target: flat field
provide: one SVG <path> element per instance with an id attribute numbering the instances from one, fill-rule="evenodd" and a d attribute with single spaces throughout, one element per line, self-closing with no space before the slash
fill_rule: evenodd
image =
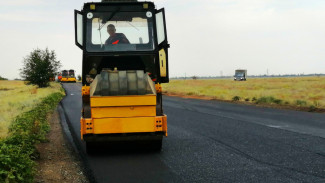
<path id="1" fill-rule="evenodd" d="M 252 103 L 264 103 L 279 104 L 291 106 L 296 106 L 325 109 L 325 77 L 289 77 L 287 78 L 248 78 L 247 81 L 234 81 L 231 79 L 223 79 L 189 80 L 172 80 L 167 84 L 163 84 L 163 92 L 167 92 L 167 94 L 172 94 L 188 96 L 203 96 L 218 100 L 241 101 Z"/>
<path id="2" fill-rule="evenodd" d="M 44 88 L 38 88 L 32 85 L 25 85 L 23 81 L 0 81 L 0 135 L 0 139 L 6 137 L 8 132 L 8 127 L 10 126 L 11 122 L 14 118 L 20 114 L 29 110 L 34 107 L 37 103 L 41 101 L 41 99 L 53 93 L 60 91 L 61 87 L 59 83 L 52 82 L 50 87 Z"/>

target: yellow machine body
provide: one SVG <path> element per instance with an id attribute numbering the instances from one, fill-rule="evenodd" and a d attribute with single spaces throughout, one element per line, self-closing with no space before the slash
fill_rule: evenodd
<path id="1" fill-rule="evenodd" d="M 62 77 L 60 81 L 63 82 L 67 82 L 68 80 L 68 78 L 66 77 Z"/>
<path id="2" fill-rule="evenodd" d="M 76 82 L 77 81 L 75 77 L 61 77 L 63 78 L 59 81 L 64 82 Z"/>
<path id="3" fill-rule="evenodd" d="M 76 82 L 77 81 L 75 77 L 69 77 L 68 80 L 68 82 Z"/>
<path id="4" fill-rule="evenodd" d="M 147 133 L 162 132 L 167 137 L 167 115 L 160 116 L 156 116 L 156 95 L 152 94 L 147 95 L 136 95 L 114 96 L 89 96 L 90 98 L 91 118 L 85 118 L 81 117 L 80 124 L 81 122 L 81 139 L 84 135 L 91 134 L 106 134 L 129 133 Z M 84 86 L 82 89 L 82 95 L 85 96 L 89 95 L 89 86 Z M 161 89 L 161 85 L 155 87 Z"/>

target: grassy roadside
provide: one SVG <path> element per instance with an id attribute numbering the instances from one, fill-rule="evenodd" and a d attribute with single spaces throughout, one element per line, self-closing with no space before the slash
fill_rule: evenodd
<path id="1" fill-rule="evenodd" d="M 53 93 L 60 91 L 61 87 L 60 83 L 51 83 L 50 87 L 44 88 L 38 88 L 32 85 L 25 85 L 23 81 L 0 81 L 0 99 L 1 97 L 0 104 L 0 139 L 6 137 L 8 133 L 8 129 L 13 119 L 24 112 L 31 110 L 36 104 L 40 103 L 43 98 Z"/>
<path id="2" fill-rule="evenodd" d="M 5 138 L 0 139 L 0 182 L 32 182 L 35 174 L 35 164 L 34 160 L 39 156 L 35 150 L 35 144 L 46 140 L 45 136 L 50 127 L 47 121 L 47 114 L 53 110 L 57 105 L 58 102 L 65 96 L 58 86 L 52 86 L 47 89 L 36 89 L 37 93 L 44 94 L 37 97 L 33 96 L 33 93 L 26 94 L 26 91 L 34 90 L 32 86 L 27 86 L 28 89 L 21 87 L 15 87 L 11 86 L 7 89 L 17 90 L 12 92 L 16 94 L 16 101 L 14 95 L 10 94 L 2 98 L 10 97 L 16 102 L 12 104 L 13 109 L 11 110 L 13 115 L 7 118 L 8 120 L 12 119 L 12 122 L 7 122 L 6 126 L 2 126 L 2 128 L 9 126 L 8 130 L 6 131 Z M 17 95 L 20 93 L 25 97 L 30 105 L 26 106 L 23 108 L 19 105 L 22 101 L 18 100 L 24 97 Z M 40 97 L 42 96 L 47 96 L 44 98 Z M 28 98 L 33 97 L 33 100 Z M 7 106 L 1 106 L 1 108 L 5 107 Z"/>
<path id="3" fill-rule="evenodd" d="M 325 77 L 297 77 L 295 78 L 251 78 L 243 82 L 236 82 L 229 79 L 192 80 L 172 80 L 167 84 L 163 84 L 163 91 L 168 95 L 175 95 L 189 97 L 206 98 L 227 101 L 233 101 L 253 104 L 262 105 L 287 106 L 289 107 L 302 108 L 312 111 L 319 109 L 325 109 Z"/>

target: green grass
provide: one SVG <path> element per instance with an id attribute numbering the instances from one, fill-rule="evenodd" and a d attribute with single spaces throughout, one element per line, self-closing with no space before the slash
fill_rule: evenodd
<path id="1" fill-rule="evenodd" d="M 260 104 L 283 104 L 283 101 L 281 99 L 277 99 L 271 96 L 266 96 L 268 97 L 261 97 L 256 100 L 255 103 Z"/>
<path id="2" fill-rule="evenodd" d="M 0 139 L 6 137 L 8 133 L 8 129 L 13 119 L 19 115 L 33 108 L 37 104 L 44 98 L 56 92 L 61 92 L 61 85 L 55 82 L 51 83 L 50 87 L 44 88 L 38 88 L 32 85 L 25 85 L 23 81 L 0 81 L 0 99 L 1 97 L 0 104 Z"/>
<path id="3" fill-rule="evenodd" d="M 260 103 L 279 104 L 297 106 L 304 106 L 308 107 L 312 106 L 316 108 L 325 108 L 325 77 L 296 77 L 294 78 L 250 78 L 246 81 L 237 82 L 230 79 L 220 79 L 198 80 L 171 80 L 170 83 L 163 84 L 163 91 L 172 94 L 186 95 L 207 96 L 216 99 L 234 101 L 242 101 L 252 103 Z"/>
<path id="4" fill-rule="evenodd" d="M 30 110 L 21 114 L 15 118 L 11 124 L 8 132 L 7 137 L 0 140 L 0 182 L 33 182 L 34 177 L 35 173 L 35 167 L 36 163 L 33 161 L 39 156 L 35 148 L 35 144 L 43 141 L 46 139 L 45 134 L 49 131 L 50 127 L 47 121 L 47 114 L 53 110 L 64 95 L 60 92 L 56 92 L 49 95 L 36 105 Z"/>

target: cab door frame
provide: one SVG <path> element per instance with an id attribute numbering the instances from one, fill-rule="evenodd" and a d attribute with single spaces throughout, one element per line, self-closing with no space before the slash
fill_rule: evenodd
<path id="1" fill-rule="evenodd" d="M 74 10 L 74 16 L 75 32 L 75 43 L 79 48 L 83 50 L 84 48 L 85 37 L 84 36 L 84 17 L 82 12 L 77 10 Z M 80 16 L 81 20 L 79 18 Z M 81 26 L 80 24 L 81 22 Z"/>
<path id="2" fill-rule="evenodd" d="M 168 56 L 168 49 L 170 46 L 168 42 L 167 35 L 166 23 L 165 12 L 164 8 L 163 8 L 156 11 L 155 16 L 156 35 L 157 47 L 158 57 L 157 55 L 158 65 L 157 63 L 158 67 L 157 69 L 158 73 L 158 82 L 163 83 L 168 83 L 169 81 Z"/>

